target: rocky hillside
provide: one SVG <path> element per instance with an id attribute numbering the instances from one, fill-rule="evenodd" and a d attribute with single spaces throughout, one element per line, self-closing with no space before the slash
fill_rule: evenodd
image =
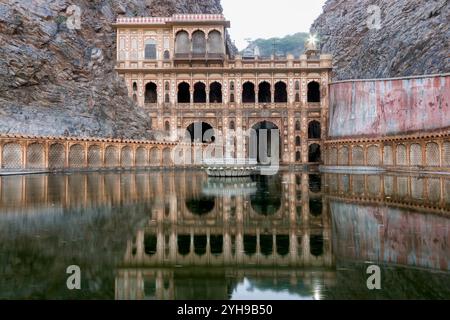
<path id="1" fill-rule="evenodd" d="M 163 16 L 175 13 L 218 13 L 223 11 L 219 0 L 35 0 L 2 0 L 0 4 L 0 133 L 16 133 L 38 135 L 54 135 L 111 137 L 141 139 L 152 137 L 151 119 L 127 97 L 127 89 L 114 70 L 116 44 L 115 31 L 111 26 L 118 15 L 131 16 Z M 77 30 L 69 28 L 67 10 L 72 4 L 81 8 L 81 29 Z"/>
<path id="2" fill-rule="evenodd" d="M 450 0 L 362 0 L 358 1 L 350 0 L 327 0 L 323 13 L 314 23 L 310 31 L 319 35 L 323 52 L 334 54 L 335 79 L 341 79 L 390 77 L 442 73 L 450 73 L 450 31 L 449 27 L 450 11 Z M 376 18 L 377 11 L 368 7 L 375 4 L 379 9 L 380 17 L 378 30 Z"/>

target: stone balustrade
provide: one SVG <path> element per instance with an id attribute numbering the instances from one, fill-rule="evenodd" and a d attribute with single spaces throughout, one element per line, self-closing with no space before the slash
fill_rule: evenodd
<path id="1" fill-rule="evenodd" d="M 325 166 L 330 167 L 360 167 L 381 168 L 386 170 L 399 171 L 421 171 L 444 172 L 450 172 L 450 132 L 442 131 L 434 134 L 430 133 L 416 134 L 400 136 L 388 136 L 371 139 L 351 139 L 329 140 L 324 142 L 325 146 Z"/>
<path id="2" fill-rule="evenodd" d="M 127 169 L 163 166 L 169 168 L 174 167 L 174 152 L 182 152 L 187 149 L 193 155 L 202 151 L 204 146 L 200 144 L 187 144 L 171 142 L 143 141 L 133 140 L 86 138 L 58 137 L 46 137 L 15 135 L 0 135 L 0 158 L 1 168 L 0 173 L 27 171 L 61 171 L 115 169 L 119 168 Z M 189 166 L 191 161 L 177 162 L 177 166 Z M 176 154 L 182 157 L 184 155 Z"/>

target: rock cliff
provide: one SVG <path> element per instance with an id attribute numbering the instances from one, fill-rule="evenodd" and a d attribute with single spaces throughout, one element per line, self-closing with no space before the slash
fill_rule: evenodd
<path id="1" fill-rule="evenodd" d="M 450 22 L 450 0 L 327 0 L 322 15 L 315 21 L 311 28 L 311 32 L 319 34 L 322 52 L 334 54 L 334 65 L 335 79 L 376 78 L 430 74 L 450 72 Z"/>
<path id="2" fill-rule="evenodd" d="M 37 135 L 60 135 L 148 139 L 152 139 L 151 119 L 128 98 L 126 86 L 114 71 L 116 44 L 115 31 L 111 25 L 118 15 L 129 16 L 166 16 L 175 13 L 221 13 L 220 0 L 133 0 L 127 1 L 109 0 L 4 0 L 0 4 L 0 133 L 15 133 Z M 77 5 L 81 10 L 81 26 L 79 30 L 70 28 L 69 24 L 71 15 L 67 10 L 72 5 Z"/>

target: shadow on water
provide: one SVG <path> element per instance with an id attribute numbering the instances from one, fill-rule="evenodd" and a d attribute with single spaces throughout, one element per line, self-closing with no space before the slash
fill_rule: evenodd
<path id="1" fill-rule="evenodd" d="M 286 171 L 274 176 L 255 176 L 247 179 L 223 181 L 210 180 L 202 171 L 152 171 L 139 173 L 122 173 L 20 176 L 0 177 L 0 299 L 391 299 L 450 299 L 450 252 L 449 248 L 450 178 L 438 176 L 422 178 L 403 176 L 319 174 Z M 71 265 L 79 265 L 82 273 L 82 291 L 69 291 L 66 286 L 66 268 Z M 382 290 L 370 291 L 367 287 L 367 267 L 372 264 L 380 265 Z"/>

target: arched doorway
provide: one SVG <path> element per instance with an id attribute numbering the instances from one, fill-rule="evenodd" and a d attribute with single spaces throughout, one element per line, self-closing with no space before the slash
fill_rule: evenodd
<path id="1" fill-rule="evenodd" d="M 320 139 L 321 137 L 321 126 L 319 122 L 314 120 L 315 121 L 311 121 L 308 126 L 308 138 L 311 139 Z"/>
<path id="2" fill-rule="evenodd" d="M 150 82 L 146 84 L 145 89 L 145 103 L 157 103 L 157 86 L 155 83 L 151 82 Z"/>
<path id="3" fill-rule="evenodd" d="M 320 145 L 316 144 L 313 144 L 309 146 L 308 159 L 309 162 L 312 163 L 317 163 L 321 162 L 321 149 Z"/>
<path id="4" fill-rule="evenodd" d="M 252 177 L 252 180 L 257 183 L 257 189 L 256 193 L 250 196 L 251 204 L 254 211 L 261 215 L 268 216 L 276 214 L 281 207 L 282 203 L 281 202 L 280 195 L 282 191 L 282 182 L 280 176 L 268 176 L 259 175 Z"/>
<path id="5" fill-rule="evenodd" d="M 215 197 L 201 196 L 199 197 L 194 197 L 186 199 L 185 203 L 187 208 L 192 214 L 200 216 L 206 215 L 213 211 L 215 206 Z"/>
<path id="6" fill-rule="evenodd" d="M 253 83 L 249 82 L 245 82 L 243 85 L 242 96 L 242 102 L 245 103 L 255 103 L 255 86 Z"/>
<path id="7" fill-rule="evenodd" d="M 183 82 L 178 85 L 178 103 L 190 103 L 190 86 L 188 83 L 184 82 Z"/>
<path id="8" fill-rule="evenodd" d="M 218 82 L 214 82 L 210 84 L 210 88 L 209 99 L 210 103 L 222 103 L 222 85 Z"/>
<path id="9" fill-rule="evenodd" d="M 322 255 L 323 255 L 324 251 L 324 246 L 323 248 L 324 243 L 324 239 L 322 234 L 318 235 L 310 235 L 310 252 L 313 256 L 318 257 Z"/>
<path id="10" fill-rule="evenodd" d="M 281 154 L 281 144 L 280 131 L 278 127 L 273 123 L 268 121 L 262 121 L 253 126 L 252 129 L 253 129 L 250 138 L 249 153 L 250 159 L 256 159 L 259 164 L 268 165 L 280 162 Z M 272 157 L 276 157 L 276 159 L 272 159 Z M 272 136 L 275 134 L 277 136 Z"/>
<path id="11" fill-rule="evenodd" d="M 206 103 L 206 88 L 205 84 L 201 82 L 197 82 L 194 86 L 194 103 Z"/>
<path id="12" fill-rule="evenodd" d="M 287 103 L 288 96 L 287 91 L 287 87 L 285 82 L 280 81 L 275 84 L 275 98 L 274 96 L 275 103 Z"/>
<path id="13" fill-rule="evenodd" d="M 271 101 L 271 85 L 267 82 L 265 81 L 259 84 L 258 98 L 258 102 L 261 103 L 270 103 Z"/>
<path id="14" fill-rule="evenodd" d="M 308 102 L 314 103 L 318 103 L 321 101 L 320 92 L 320 85 L 318 82 L 314 81 L 313 81 L 308 84 L 307 96 Z"/>
<path id="15" fill-rule="evenodd" d="M 190 139 L 192 141 L 190 142 L 203 143 L 211 143 L 215 141 L 214 131 L 213 127 L 209 124 L 204 122 L 196 122 L 189 125 L 186 130 L 186 139 Z"/>

